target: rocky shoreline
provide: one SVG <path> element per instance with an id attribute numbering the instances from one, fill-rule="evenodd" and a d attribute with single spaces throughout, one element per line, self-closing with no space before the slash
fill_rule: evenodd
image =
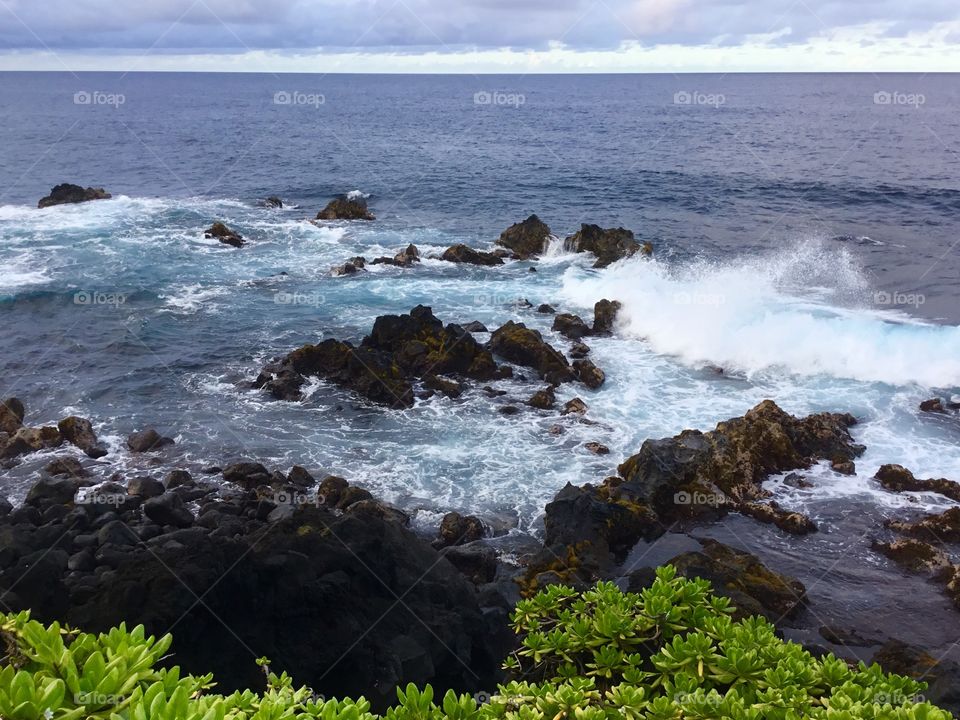
<path id="1" fill-rule="evenodd" d="M 250 656 L 268 655 L 278 670 L 292 670 L 319 692 L 366 696 L 380 707 L 392 700 L 394 687 L 410 682 L 481 693 L 501 680 L 498 659 L 512 648 L 507 617 L 518 599 L 556 582 L 583 588 L 607 578 L 636 591 L 652 581 L 651 569 L 629 560 L 633 549 L 668 536 L 686 538 L 691 547 L 664 559 L 688 577 L 706 577 L 745 614 L 762 614 L 785 632 L 804 631 L 809 650 L 830 649 L 855 660 L 865 654 L 882 660 L 886 669 L 934 680 L 927 699 L 957 711 L 960 667 L 910 644 L 910 637 L 875 637 L 871 628 L 822 625 L 811 609 L 805 585 L 754 554 L 695 533 L 736 516 L 799 537 L 819 532 L 814 519 L 776 504 L 762 484 L 771 477 L 825 463 L 836 473 L 852 474 L 864 448 L 850 435 L 857 418 L 842 412 L 795 418 L 769 400 L 709 431 L 687 430 L 673 437 L 648 440 L 598 484 L 566 485 L 545 508 L 543 544 L 512 546 L 478 518 L 449 511 L 434 536 L 415 532 L 407 514 L 345 479 L 298 466 L 276 470 L 249 458 L 208 468 L 205 475 L 180 467 L 160 476 L 115 474 L 91 421 L 72 415 L 54 425 L 32 427 L 25 404 L 13 397 L 0 404 L 0 460 L 9 466 L 34 453 L 75 446 L 76 451 L 53 458 L 18 508 L 0 501 L 0 603 L 7 610 L 30 608 L 36 618 L 102 631 L 121 622 L 145 624 L 151 633 L 177 629 L 174 661 L 190 672 L 214 671 L 225 690 L 263 685 Z M 381 315 L 360 342 L 331 338 L 303 345 L 264 365 L 245 388 L 280 401 L 296 402 L 314 378 L 344 389 L 384 411 L 403 410 L 435 395 L 458 398 L 470 387 L 496 397 L 505 393 L 487 384 L 509 377 L 530 382 L 527 396 L 504 398 L 497 412 L 590 421 L 588 403 L 576 396 L 558 408 L 559 387 L 598 389 L 607 376 L 590 358 L 589 339 L 614 333 L 619 302 L 597 300 L 592 321 L 544 304 L 535 308 L 570 345 L 554 347 L 538 330 L 512 319 L 495 328 L 462 317 L 447 323 L 421 304 L 400 315 Z M 935 585 L 960 611 L 960 509 L 889 521 L 870 534 L 874 551 Z M 492 252 L 457 243 L 439 255 L 443 261 L 493 267 L 542 255 L 557 238 L 535 214 L 503 231 Z M 633 255 L 653 252 L 628 230 L 586 224 L 562 241 L 566 250 L 593 254 L 596 269 Z M 877 487 L 893 493 L 930 492 L 960 502 L 960 484 L 947 479 L 919 479 L 903 466 L 884 465 L 876 474 Z M 350 259 L 331 271 L 336 277 L 355 275 L 372 263 L 411 269 L 423 263 L 419 249 L 411 245 L 391 257 Z M 345 196 L 331 201 L 312 221 L 375 221 L 364 200 Z M 147 427 L 126 439 L 131 454 L 168 454 L 175 440 Z M 105 191 L 58 185 L 50 195 L 57 202 L 82 202 L 109 197 Z M 239 250 L 249 241 L 218 221 L 204 234 Z M 921 411 L 943 413 L 956 409 L 930 400 Z M 611 451 L 598 442 L 584 447 L 601 458 Z"/>

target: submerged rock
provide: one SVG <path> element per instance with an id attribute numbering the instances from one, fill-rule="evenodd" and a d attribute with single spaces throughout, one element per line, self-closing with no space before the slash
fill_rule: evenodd
<path id="1" fill-rule="evenodd" d="M 643 247 L 634 237 L 633 233 L 629 230 L 622 228 L 603 229 L 597 225 L 589 224 L 582 224 L 580 229 L 573 235 L 566 238 L 564 247 L 571 252 L 589 252 L 596 256 L 595 268 L 604 268 L 616 261 L 633 255 Z"/>
<path id="2" fill-rule="evenodd" d="M 510 250 L 520 259 L 526 259 L 544 252 L 551 236 L 550 228 L 534 214 L 530 216 L 524 221 L 514 224 L 502 232 L 496 243 Z"/>
<path id="3" fill-rule="evenodd" d="M 51 189 L 50 193 L 38 202 L 38 208 L 44 208 L 61 204 L 72 204 L 101 199 L 109 199 L 113 196 L 102 188 L 84 187 L 74 184 L 65 183 L 57 185 Z"/>
<path id="4" fill-rule="evenodd" d="M 280 209 L 284 207 L 284 203 L 279 197 L 275 196 L 270 196 L 264 200 L 264 206 L 271 208 Z"/>
<path id="5" fill-rule="evenodd" d="M 357 197 L 341 196 L 330 201 L 316 216 L 316 220 L 375 220 L 374 215 L 368 210 L 366 199 Z"/>
<path id="6" fill-rule="evenodd" d="M 388 257 L 379 257 L 374 259 L 371 264 L 387 264 L 402 267 L 410 267 L 415 263 L 420 262 L 420 254 L 418 249 L 414 244 L 409 244 L 406 248 L 395 254 L 392 258 Z M 360 267 L 364 266 L 361 263 Z"/>
<path id="7" fill-rule="evenodd" d="M 564 355 L 545 342 L 538 331 L 528 328 L 524 324 L 510 321 L 493 332 L 487 346 L 490 351 L 511 362 L 534 369 L 540 377 L 553 384 L 568 382 L 574 379 L 574 372 Z"/>
<path id="8" fill-rule="evenodd" d="M 464 263 L 487 266 L 502 265 L 504 260 L 494 253 L 479 251 L 464 244 L 457 244 L 445 250 L 440 257 L 441 260 L 457 263 Z"/>
<path id="9" fill-rule="evenodd" d="M 352 390 L 375 402 L 392 407 L 410 407 L 414 402 L 413 382 L 426 376 L 451 375 L 480 380 L 489 380 L 501 375 L 492 355 L 461 327 L 454 324 L 445 325 L 432 314 L 430 307 L 418 306 L 406 315 L 386 315 L 377 318 L 370 334 L 356 347 L 347 342 L 329 339 L 315 345 L 306 345 L 292 352 L 279 362 L 266 366 L 253 385 L 263 388 L 279 399 L 300 400 L 300 389 L 308 376 L 319 377 Z"/>
<path id="10" fill-rule="evenodd" d="M 205 231 L 205 237 L 215 239 L 224 244 L 237 248 L 243 247 L 245 242 L 242 236 L 228 227 L 223 223 L 218 221 Z"/>
<path id="11" fill-rule="evenodd" d="M 923 539 L 935 539 L 942 543 L 960 543 L 960 507 L 953 507 L 940 514 L 927 515 L 917 521 L 911 522 L 892 520 L 886 522 L 887 527 L 897 532 Z"/>

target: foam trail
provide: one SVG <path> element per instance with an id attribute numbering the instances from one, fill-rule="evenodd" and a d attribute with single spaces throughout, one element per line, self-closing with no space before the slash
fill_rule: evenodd
<path id="1" fill-rule="evenodd" d="M 623 332 L 646 340 L 657 353 L 675 356 L 687 364 L 711 363 L 750 374 L 778 368 L 802 376 L 823 375 L 868 382 L 948 388 L 960 385 L 960 328 L 919 322 L 903 315 L 869 309 L 863 300 L 870 295 L 868 283 L 848 253 L 826 250 L 815 242 L 768 256 L 720 264 L 696 263 L 676 269 L 659 262 L 636 258 L 618 263 L 602 273 L 587 275 L 577 267 L 567 270 L 562 290 L 569 301 L 587 307 L 602 296 L 625 303 L 620 320 Z"/>

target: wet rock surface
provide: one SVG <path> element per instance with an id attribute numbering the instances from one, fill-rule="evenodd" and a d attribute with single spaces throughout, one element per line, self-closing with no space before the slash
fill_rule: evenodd
<path id="1" fill-rule="evenodd" d="M 531 215 L 525 220 L 515 224 L 504 230 L 496 243 L 510 250 L 520 259 L 525 259 L 544 253 L 551 234 L 550 228 L 535 215 Z"/>
<path id="2" fill-rule="evenodd" d="M 113 196 L 102 188 L 84 187 L 68 183 L 63 183 L 53 187 L 48 195 L 38 201 L 38 208 L 44 208 L 62 204 L 73 204 L 102 199 L 109 199 Z"/>
<path id="3" fill-rule="evenodd" d="M 368 209 L 366 200 L 362 198 L 342 196 L 330 201 L 316 216 L 316 220 L 375 220 L 374 216 Z"/>
<path id="4" fill-rule="evenodd" d="M 221 222 L 216 222 L 204 232 L 206 238 L 215 239 L 224 244 L 237 248 L 242 247 L 245 243 L 244 238 L 238 233 L 231 229 Z"/>

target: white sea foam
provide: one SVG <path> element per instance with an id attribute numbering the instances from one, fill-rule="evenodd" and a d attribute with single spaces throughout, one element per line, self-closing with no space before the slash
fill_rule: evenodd
<path id="1" fill-rule="evenodd" d="M 640 258 L 622 261 L 602 273 L 588 275 L 572 267 L 565 274 L 563 291 L 568 300 L 587 307 L 602 296 L 625 303 L 620 320 L 621 330 L 634 337 L 645 339 L 657 353 L 673 356 L 690 365 L 712 364 L 750 374 L 775 369 L 806 376 L 827 375 L 839 378 L 903 385 L 914 383 L 928 387 L 953 387 L 960 384 L 960 328 L 922 323 L 902 314 L 869 307 L 870 286 L 848 253 L 824 250 L 819 243 L 811 243 L 761 258 L 723 263 L 695 263 L 678 269 Z"/>

